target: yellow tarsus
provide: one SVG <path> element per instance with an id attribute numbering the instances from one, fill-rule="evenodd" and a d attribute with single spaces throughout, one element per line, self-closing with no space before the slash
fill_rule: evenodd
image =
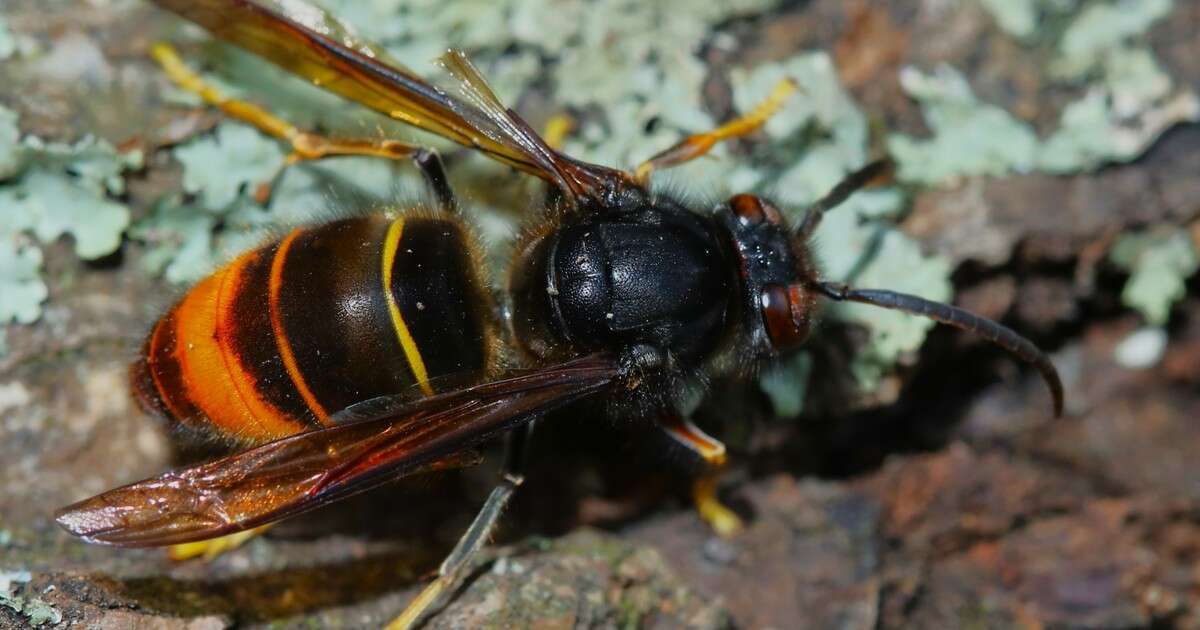
<path id="1" fill-rule="evenodd" d="M 572 117 L 564 113 L 560 113 L 551 117 L 547 120 L 544 128 L 543 139 L 547 145 L 556 150 L 561 149 L 566 139 L 574 128 L 575 123 Z"/>
<path id="2" fill-rule="evenodd" d="M 792 78 L 786 78 L 777 82 L 768 96 L 747 114 L 728 122 L 709 133 L 718 141 L 749 134 L 767 122 L 798 89 L 797 83 Z"/>
<path id="3" fill-rule="evenodd" d="M 428 585 L 414 598 L 400 615 L 386 626 L 385 630 L 407 630 L 411 629 L 431 605 L 437 601 L 445 590 L 445 580 L 440 577 Z"/>
<path id="4" fill-rule="evenodd" d="M 296 127 L 254 104 L 229 98 L 207 82 L 185 64 L 171 45 L 159 42 L 152 47 L 151 54 L 164 70 L 170 79 L 183 89 L 198 95 L 208 104 L 222 110 L 226 115 L 250 124 L 267 134 L 290 143 L 301 133 Z"/>
<path id="5" fill-rule="evenodd" d="M 693 485 L 693 499 L 697 510 L 700 516 L 714 531 L 717 535 L 726 538 L 732 537 L 744 529 L 744 523 L 738 515 L 726 506 L 721 503 L 717 496 L 717 477 L 714 473 L 697 478 Z"/>
<path id="6" fill-rule="evenodd" d="M 798 89 L 797 83 L 792 78 L 785 78 L 776 83 L 769 95 L 749 112 L 710 131 L 689 136 L 675 145 L 640 164 L 634 171 L 634 179 L 643 184 L 648 183 L 650 175 L 654 170 L 676 166 L 705 155 L 719 142 L 750 134 L 767 122 Z"/>
<path id="7" fill-rule="evenodd" d="M 179 544 L 168 547 L 168 555 L 172 560 L 181 561 L 201 557 L 206 561 L 210 561 L 222 554 L 237 548 L 249 540 L 261 534 L 271 527 L 271 523 L 251 529 L 208 540 Z"/>

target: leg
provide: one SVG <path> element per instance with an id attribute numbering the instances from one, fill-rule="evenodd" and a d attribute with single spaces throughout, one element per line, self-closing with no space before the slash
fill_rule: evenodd
<path id="1" fill-rule="evenodd" d="M 750 134 L 766 122 L 798 88 L 792 79 L 784 79 L 777 84 L 767 98 L 750 112 L 711 131 L 690 136 L 668 149 L 654 156 L 637 167 L 634 173 L 634 179 L 643 185 L 648 183 L 651 173 L 655 170 L 673 167 L 702 156 L 709 152 L 718 142 Z"/>
<path id="2" fill-rule="evenodd" d="M 403 613 L 387 626 L 387 630 L 405 630 L 415 627 L 427 613 L 437 608 L 445 595 L 453 592 L 463 577 L 463 570 L 472 558 L 487 542 L 496 527 L 500 515 L 518 486 L 522 483 L 528 439 L 532 429 L 532 423 L 517 428 L 509 435 L 506 451 L 503 477 L 500 483 L 492 492 L 468 529 L 439 567 L 438 577 L 425 588 L 406 608 Z"/>
<path id="3" fill-rule="evenodd" d="M 384 139 L 340 139 L 304 132 L 253 103 L 230 98 L 206 82 L 183 62 L 173 48 L 166 44 L 157 44 L 152 49 L 151 54 L 172 80 L 183 89 L 197 94 L 208 104 L 218 108 L 227 116 L 254 126 L 264 133 L 290 144 L 292 151 L 285 162 L 284 167 L 300 162 L 342 155 L 371 156 L 394 160 L 411 158 L 422 172 L 442 208 L 448 211 L 455 210 L 454 198 L 436 151 L 397 141 Z"/>
<path id="4" fill-rule="evenodd" d="M 237 548 L 249 540 L 258 536 L 270 528 L 273 524 L 267 524 L 248 530 L 208 540 L 173 545 L 167 548 L 170 559 L 176 561 L 184 561 L 199 557 L 206 561 L 210 561 L 222 554 Z"/>
<path id="5" fill-rule="evenodd" d="M 568 114 L 561 113 L 552 116 L 546 121 L 542 136 L 546 144 L 553 149 L 560 150 L 574 127 L 574 121 Z"/>
<path id="6" fill-rule="evenodd" d="M 739 516 L 727 507 L 721 504 L 716 494 L 719 471 L 726 461 L 726 450 L 723 444 L 705 433 L 688 420 L 677 415 L 672 415 L 663 419 L 659 422 L 667 434 L 696 454 L 709 466 L 710 470 L 696 479 L 693 485 L 693 500 L 701 517 L 719 536 L 729 537 L 741 531 L 744 526 Z"/>
<path id="7" fill-rule="evenodd" d="M 413 160 L 425 179 L 427 185 L 434 194 L 441 212 L 454 213 L 458 210 L 455 196 L 447 178 L 443 164 L 438 153 L 434 149 L 418 148 L 413 155 Z"/>
<path id="8" fill-rule="evenodd" d="M 823 197 L 814 202 L 807 210 L 801 224 L 797 230 L 797 234 L 803 239 L 807 240 L 815 231 L 825 212 L 838 206 L 854 193 L 870 184 L 877 178 L 884 176 L 893 166 L 892 161 L 885 159 L 873 161 L 846 176 L 839 182 Z"/>

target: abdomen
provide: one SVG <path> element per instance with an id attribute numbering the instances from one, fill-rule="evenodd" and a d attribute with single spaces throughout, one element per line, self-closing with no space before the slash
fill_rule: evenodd
<path id="1" fill-rule="evenodd" d="M 412 391 L 414 397 L 434 393 L 438 376 L 457 375 L 456 382 L 481 380 L 494 369 L 492 306 L 480 275 L 475 246 L 461 224 L 448 217 L 403 216 L 393 220 L 378 214 L 296 229 L 283 238 L 244 254 L 198 284 L 156 324 L 131 372 L 133 390 L 144 407 L 185 425 L 250 443 L 262 442 L 331 424 L 331 417 L 345 407 L 374 397 Z"/>

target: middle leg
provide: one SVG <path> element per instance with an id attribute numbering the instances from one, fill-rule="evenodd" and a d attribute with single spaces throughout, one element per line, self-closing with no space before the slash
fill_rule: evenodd
<path id="1" fill-rule="evenodd" d="M 493 490 L 472 523 L 453 549 L 440 565 L 437 578 L 423 589 L 397 618 L 387 626 L 387 630 L 406 630 L 416 627 L 427 614 L 437 609 L 448 595 L 456 589 L 465 575 L 464 571 L 476 553 L 488 542 L 498 523 L 499 517 L 524 478 L 525 463 L 530 434 L 534 423 L 529 423 L 513 430 L 507 438 L 503 478 Z"/>

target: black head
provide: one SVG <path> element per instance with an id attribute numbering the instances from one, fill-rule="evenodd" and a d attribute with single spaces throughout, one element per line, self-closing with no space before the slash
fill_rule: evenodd
<path id="1" fill-rule="evenodd" d="M 818 296 L 835 301 L 852 301 L 927 317 L 941 323 L 978 334 L 1037 368 L 1051 391 L 1056 415 L 1062 415 L 1063 388 L 1056 370 L 1047 356 L 1031 342 L 1008 327 L 953 306 L 886 290 L 859 290 L 837 283 L 822 280 L 810 254 L 808 242 L 818 226 L 824 213 L 840 204 L 851 194 L 890 169 L 890 163 L 881 161 L 869 164 L 848 176 L 808 209 L 801 223 L 793 229 L 789 227 L 780 212 L 767 201 L 752 195 L 736 195 L 717 210 L 717 216 L 728 232 L 738 259 L 742 313 L 743 346 L 752 358 L 767 358 L 794 350 L 806 340 L 811 329 Z"/>
<path id="2" fill-rule="evenodd" d="M 817 273 L 806 244 L 796 237 L 777 208 L 768 201 L 753 195 L 739 193 L 717 208 L 716 217 L 728 232 L 736 258 L 741 297 L 742 352 L 756 357 L 773 356 L 796 349 L 807 339 L 811 328 L 817 294 L 812 288 Z"/>

